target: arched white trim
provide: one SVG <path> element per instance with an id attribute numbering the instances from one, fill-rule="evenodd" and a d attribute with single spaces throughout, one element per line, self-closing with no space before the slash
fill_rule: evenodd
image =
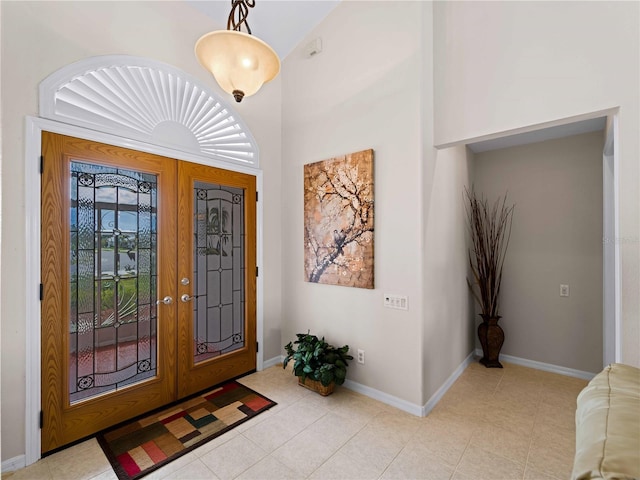
<path id="1" fill-rule="evenodd" d="M 87 58 L 66 66 L 55 72 L 41 82 L 39 92 L 40 117 L 119 136 L 170 148 L 224 162 L 258 168 L 258 147 L 250 131 L 227 104 L 195 78 L 170 65 L 150 59 L 125 55 L 106 55 Z"/>

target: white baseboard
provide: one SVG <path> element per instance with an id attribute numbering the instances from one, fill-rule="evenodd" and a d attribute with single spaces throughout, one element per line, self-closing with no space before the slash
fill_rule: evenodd
<path id="1" fill-rule="evenodd" d="M 276 365 L 281 364 L 284 358 L 284 356 L 280 355 L 267 360 L 263 360 L 263 369 L 266 369 Z"/>
<path id="2" fill-rule="evenodd" d="M 474 358 L 474 354 L 472 351 L 449 377 L 431 397 L 426 404 L 422 407 L 421 416 L 425 416 L 429 414 L 431 410 L 432 410 L 458 378 L 470 364 Z"/>
<path id="3" fill-rule="evenodd" d="M 344 382 L 344 387 L 386 404 L 394 407 L 411 414 L 418 416 L 425 416 L 434 408 L 437 403 L 472 361 L 474 356 L 473 351 L 457 368 L 445 382 L 429 400 L 424 406 L 417 405 L 379 390 L 373 388 L 348 379 Z M 263 368 L 265 369 L 282 363 L 284 356 L 277 356 L 263 362 Z"/>
<path id="4" fill-rule="evenodd" d="M 13 472 L 22 468 L 26 467 L 26 456 L 23 454 L 4 461 L 2 462 L 1 467 L 2 474 L 6 473 Z"/>
<path id="5" fill-rule="evenodd" d="M 472 361 L 474 356 L 473 351 L 457 368 L 429 400 L 424 406 L 417 405 L 402 399 L 364 385 L 346 379 L 344 386 L 352 390 L 414 415 L 419 416 L 426 416 L 435 406 L 462 373 Z"/>
<path id="6" fill-rule="evenodd" d="M 344 387 L 396 408 L 417 416 L 421 416 L 421 407 L 405 400 L 367 386 L 347 379 L 345 380 Z"/>
<path id="7" fill-rule="evenodd" d="M 555 365 L 508 355 L 500 354 L 500 358 L 506 362 L 535 369 L 573 377 L 586 380 L 591 380 L 597 373 L 588 372 Z M 475 354 L 480 357 L 482 356 L 482 349 L 476 349 Z"/>

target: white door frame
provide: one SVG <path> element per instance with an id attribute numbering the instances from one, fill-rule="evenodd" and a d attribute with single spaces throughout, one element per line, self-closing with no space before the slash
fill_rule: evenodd
<path id="1" fill-rule="evenodd" d="M 619 177 L 619 144 L 618 113 L 608 116 L 605 144 L 603 151 L 603 362 L 604 366 L 616 362 L 621 362 L 621 333 L 620 262 L 619 221 L 619 199 L 618 195 Z"/>
<path id="2" fill-rule="evenodd" d="M 40 421 L 41 399 L 41 319 L 39 289 L 41 281 L 41 246 L 40 242 L 41 216 L 41 177 L 40 173 L 41 133 L 46 131 L 144 152 L 248 174 L 256 177 L 256 188 L 262 193 L 263 175 L 260 169 L 218 161 L 209 157 L 101 132 L 42 118 L 26 117 L 26 127 L 25 138 L 26 142 L 24 166 L 25 172 L 26 256 L 26 382 L 25 427 L 25 462 L 28 466 L 41 458 L 41 440 Z M 257 278 L 256 319 L 257 341 L 263 344 L 263 275 Z M 257 207 L 257 264 L 261 271 L 263 262 L 263 202 L 259 201 Z M 257 352 L 257 370 L 263 370 L 263 348 Z"/>

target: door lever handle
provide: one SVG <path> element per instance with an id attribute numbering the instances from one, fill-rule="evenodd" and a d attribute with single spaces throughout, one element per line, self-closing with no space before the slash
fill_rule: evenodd
<path id="1" fill-rule="evenodd" d="M 173 303 L 173 300 L 171 296 L 166 296 L 162 299 L 160 299 L 156 301 L 157 306 L 158 305 L 162 303 L 162 304 L 169 305 Z"/>
<path id="2" fill-rule="evenodd" d="M 184 303 L 186 303 L 194 299 L 196 297 L 194 296 L 190 296 L 186 293 L 181 296 L 181 301 Z"/>

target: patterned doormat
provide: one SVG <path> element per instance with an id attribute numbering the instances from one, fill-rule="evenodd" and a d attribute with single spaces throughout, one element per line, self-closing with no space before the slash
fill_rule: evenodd
<path id="1" fill-rule="evenodd" d="M 131 480 L 139 478 L 161 467 L 222 434 L 238 425 L 276 405 L 273 401 L 235 381 L 230 381 L 202 394 L 172 406 L 127 422 L 97 434 L 96 438 L 120 480 Z"/>

